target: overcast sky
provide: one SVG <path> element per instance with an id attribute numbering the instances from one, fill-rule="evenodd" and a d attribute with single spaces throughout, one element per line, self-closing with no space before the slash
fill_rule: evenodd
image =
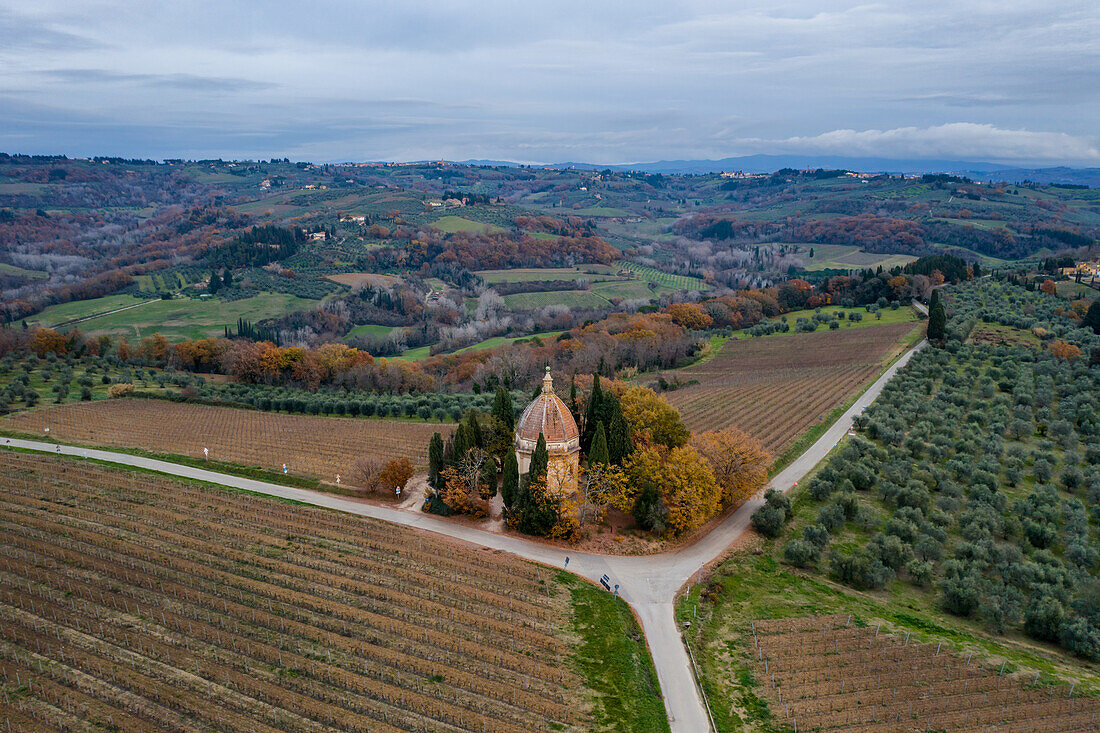
<path id="1" fill-rule="evenodd" d="M 149 1 L 0 0 L 0 151 L 144 157 L 284 157 L 317 161 L 493 158 L 529 162 L 579 161 L 609 163 L 776 153 L 942 158 L 1019 163 L 1100 165 L 1100 2 L 1093 0 L 888 0 L 880 3 L 818 0 L 710 2 L 571 0 L 324 2 L 271 0 Z"/>

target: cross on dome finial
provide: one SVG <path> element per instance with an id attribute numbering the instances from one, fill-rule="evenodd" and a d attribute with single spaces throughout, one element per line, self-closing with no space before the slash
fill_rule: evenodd
<path id="1" fill-rule="evenodd" d="M 549 394 L 553 393 L 553 380 L 551 374 L 551 367 L 548 365 L 545 370 L 545 375 L 543 379 L 543 383 L 542 392 L 545 394 Z"/>

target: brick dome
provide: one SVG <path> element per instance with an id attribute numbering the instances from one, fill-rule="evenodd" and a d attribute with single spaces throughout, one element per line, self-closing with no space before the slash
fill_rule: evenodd
<path id="1" fill-rule="evenodd" d="M 548 453 L 555 454 L 570 453 L 579 450 L 579 431 L 575 421 L 568 407 L 554 392 L 552 379 L 548 366 L 541 393 L 524 411 L 516 427 L 515 443 L 518 451 L 532 452 L 540 433 L 545 437 Z"/>

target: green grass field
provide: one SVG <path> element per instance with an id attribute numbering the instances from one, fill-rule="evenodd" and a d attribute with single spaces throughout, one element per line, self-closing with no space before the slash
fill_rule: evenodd
<path id="1" fill-rule="evenodd" d="M 1059 296 L 1070 299 L 1085 298 L 1095 298 L 1100 297 L 1100 290 L 1094 289 L 1083 283 L 1078 283 L 1071 281 L 1056 282 L 1056 291 Z"/>
<path id="2" fill-rule="evenodd" d="M 75 318 L 98 314 L 128 305 L 141 304 L 136 307 L 90 318 L 78 324 L 81 331 L 87 334 L 122 335 L 132 339 L 140 339 L 158 332 L 172 340 L 180 340 L 223 335 L 225 326 L 235 326 L 240 317 L 255 322 L 293 311 L 306 309 L 319 302 L 281 293 L 264 293 L 259 295 L 234 301 L 225 302 L 215 299 L 138 300 L 128 295 L 119 295 L 53 306 L 29 320 L 46 325 L 54 325 Z"/>
<path id="3" fill-rule="evenodd" d="M 453 215 L 448 215 L 440 218 L 431 224 L 438 229 L 447 233 L 456 233 L 461 231 L 468 232 L 479 232 L 483 231 L 496 232 L 502 232 L 507 231 L 503 228 L 489 223 L 479 222 Z"/>
<path id="4" fill-rule="evenodd" d="M 874 269 L 881 266 L 885 269 L 907 264 L 918 258 L 909 255 L 868 253 L 855 246 L 822 244 L 806 245 L 798 245 L 807 271 L 816 271 L 828 269 L 848 270 L 869 268 Z M 815 256 L 809 259 L 809 251 L 812 247 Z"/>
<path id="5" fill-rule="evenodd" d="M 146 300 L 127 294 L 116 294 L 93 299 L 72 302 L 51 306 L 37 314 L 26 319 L 28 323 L 52 327 L 65 322 L 98 314 L 102 314 L 124 307 L 145 304 Z"/>
<path id="6" fill-rule="evenodd" d="M 30 270 L 4 263 L 0 263 L 0 273 L 32 279 L 48 279 L 49 275 L 48 273 L 36 270 Z"/>
<path id="7" fill-rule="evenodd" d="M 595 308 L 607 306 L 608 300 L 592 290 L 567 290 L 516 294 L 504 296 L 505 306 L 510 309 L 531 309 L 551 305 L 562 305 L 570 307 L 591 307 Z"/>
<path id="8" fill-rule="evenodd" d="M 650 282 L 643 280 L 627 280 L 623 281 L 612 281 L 593 283 L 590 291 L 608 300 L 613 298 L 632 299 L 652 299 L 667 291 L 667 288 L 658 287 L 650 288 Z"/>
<path id="9" fill-rule="evenodd" d="M 624 209 L 610 207 L 596 206 L 592 206 L 583 208 L 575 209 L 568 212 L 569 214 L 579 216 L 606 217 L 628 217 L 635 216 L 633 213 Z"/>
<path id="10" fill-rule="evenodd" d="M 822 313 L 829 314 L 837 314 L 841 321 L 840 329 L 844 330 L 871 326 L 913 322 L 920 320 L 918 313 L 910 306 L 902 306 L 895 310 L 888 307 L 877 311 L 882 314 L 881 319 L 876 319 L 874 313 L 869 313 L 863 307 L 847 308 L 836 306 L 826 306 L 821 308 Z M 778 332 L 755 338 L 766 338 L 779 337 L 796 333 L 795 326 L 798 318 L 812 318 L 816 311 L 812 309 L 806 309 L 787 313 L 782 316 L 791 326 L 791 330 L 786 333 Z M 746 329 L 735 332 L 734 337 L 742 339 L 754 338 Z M 863 321 L 853 321 L 846 319 L 849 312 L 862 313 Z M 828 326 L 823 324 L 818 326 L 818 330 L 828 330 Z"/>
<path id="11" fill-rule="evenodd" d="M 563 331 L 539 333 L 521 337 L 494 337 L 478 343 L 459 349 L 452 353 L 458 354 L 473 351 L 483 350 L 521 341 L 526 341 L 534 338 L 547 339 L 557 338 Z M 430 345 L 407 350 L 400 357 L 410 361 L 418 361 L 430 357 Z"/>
<path id="12" fill-rule="evenodd" d="M 375 324 L 364 324 L 355 327 L 349 331 L 346 337 L 348 339 L 360 336 L 386 336 L 396 328 L 394 327 Z"/>

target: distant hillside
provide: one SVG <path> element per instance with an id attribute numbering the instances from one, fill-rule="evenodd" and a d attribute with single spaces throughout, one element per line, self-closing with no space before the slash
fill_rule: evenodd
<path id="1" fill-rule="evenodd" d="M 1031 168 L 984 162 L 937 159 L 895 159 L 871 157 L 759 154 L 711 160 L 668 160 L 622 164 L 601 164 L 581 162 L 568 162 L 530 165 L 534 168 L 634 171 L 671 175 L 678 174 L 702 174 L 735 171 L 750 173 L 771 173 L 784 168 L 802 169 L 811 168 L 840 169 L 861 172 L 903 174 L 946 173 L 966 176 L 976 180 L 1018 182 L 1027 180 L 1042 184 L 1059 183 L 1100 186 L 1100 168 L 1073 168 L 1067 167 Z M 508 161 L 492 160 L 466 160 L 462 164 L 502 167 L 515 167 L 523 164 Z"/>

